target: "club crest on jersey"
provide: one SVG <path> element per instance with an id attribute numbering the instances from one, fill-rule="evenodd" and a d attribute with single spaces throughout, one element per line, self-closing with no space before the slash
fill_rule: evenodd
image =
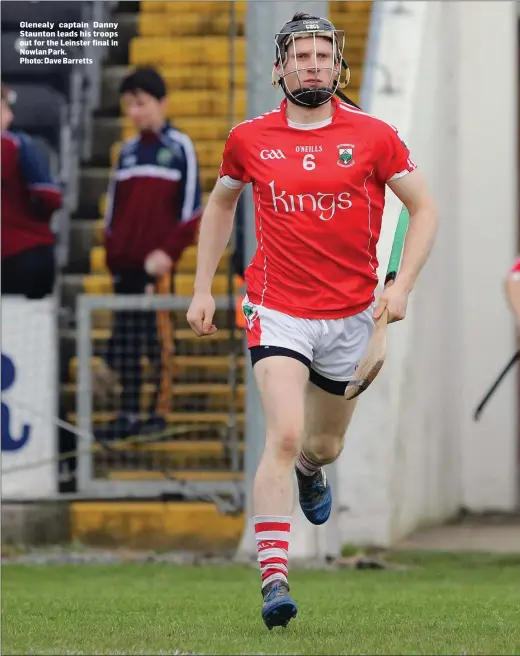
<path id="1" fill-rule="evenodd" d="M 157 154 L 157 162 L 162 166 L 168 166 L 171 162 L 173 158 L 173 154 L 170 149 L 165 148 L 161 148 Z"/>
<path id="2" fill-rule="evenodd" d="M 354 145 L 350 144 L 342 144 L 337 146 L 338 150 L 338 160 L 337 162 L 338 166 L 344 167 L 344 168 L 352 166 L 354 163 L 354 157 L 353 153 L 354 149 Z"/>
<path id="3" fill-rule="evenodd" d="M 254 322 L 258 316 L 258 311 L 256 307 L 251 302 L 247 301 L 248 302 L 243 303 L 242 308 L 244 316 L 247 322 L 249 328 L 252 329 Z"/>

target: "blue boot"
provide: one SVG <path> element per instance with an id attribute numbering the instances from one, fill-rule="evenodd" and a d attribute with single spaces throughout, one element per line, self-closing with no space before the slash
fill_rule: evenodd
<path id="1" fill-rule="evenodd" d="M 299 490 L 299 498 L 300 506 L 306 518 L 314 525 L 320 525 L 326 522 L 330 515 L 332 507 L 332 498 L 331 487 L 322 468 L 310 477 L 303 474 L 296 468 L 296 472 Z"/>
<path id="2" fill-rule="evenodd" d="M 264 605 L 262 611 L 262 619 L 269 630 L 276 626 L 286 627 L 291 619 L 297 616 L 297 606 L 295 602 L 289 595 L 289 585 L 284 581 L 280 580 L 276 580 L 266 586 L 262 591 L 264 599 Z"/>

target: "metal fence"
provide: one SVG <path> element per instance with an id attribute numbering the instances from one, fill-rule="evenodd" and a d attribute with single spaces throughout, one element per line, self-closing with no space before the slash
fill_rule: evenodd
<path id="1" fill-rule="evenodd" d="M 101 497 L 143 497 L 164 494 L 180 495 L 184 498 L 216 500 L 222 496 L 237 501 L 242 495 L 244 428 L 244 358 L 241 332 L 223 328 L 211 337 L 197 338 L 184 318 L 192 298 L 150 294 L 121 296 L 79 296 L 77 306 L 77 358 L 71 362 L 70 377 L 75 385 L 76 413 L 71 412 L 67 419 L 78 428 L 77 490 L 80 494 Z M 217 297 L 216 325 L 225 327 L 236 300 L 232 297 Z"/>

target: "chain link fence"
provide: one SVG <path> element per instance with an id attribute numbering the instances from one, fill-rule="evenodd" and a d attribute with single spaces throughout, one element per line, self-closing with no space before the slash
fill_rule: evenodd
<path id="1" fill-rule="evenodd" d="M 192 298 L 154 295 L 102 296 L 81 295 L 78 299 L 77 309 L 76 356 L 70 364 L 71 391 L 75 393 L 75 411 L 68 414 L 67 421 L 77 427 L 83 448 L 78 450 L 77 477 L 79 493 L 102 497 L 155 496 L 159 494 L 178 494 L 185 498 L 210 498 L 240 494 L 243 475 L 245 382 L 242 332 L 224 328 L 211 337 L 197 338 L 184 319 Z M 225 326 L 229 324 L 230 307 L 234 311 L 234 298 L 217 297 L 216 325 Z"/>

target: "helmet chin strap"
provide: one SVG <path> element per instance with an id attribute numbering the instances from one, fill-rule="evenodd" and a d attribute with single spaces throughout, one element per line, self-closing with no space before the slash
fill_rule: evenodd
<path id="1" fill-rule="evenodd" d="M 313 88 L 301 87 L 292 92 L 288 91 L 285 84 L 282 80 L 280 84 L 288 100 L 301 107 L 316 108 L 326 103 L 331 99 L 335 92 L 337 85 L 332 88 L 324 87 Z"/>

